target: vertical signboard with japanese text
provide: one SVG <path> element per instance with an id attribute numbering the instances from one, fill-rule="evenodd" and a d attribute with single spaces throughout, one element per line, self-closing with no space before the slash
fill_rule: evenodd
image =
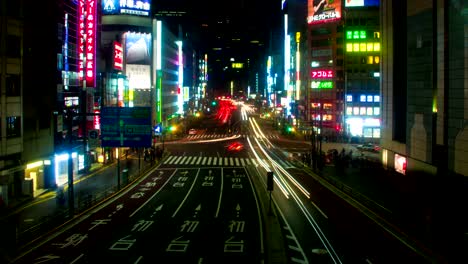
<path id="1" fill-rule="evenodd" d="M 122 71 L 123 67 L 123 49 L 121 43 L 117 42 L 119 41 L 114 41 L 113 44 L 114 51 L 113 54 L 113 68 L 118 71 Z"/>
<path id="2" fill-rule="evenodd" d="M 86 80 L 86 87 L 95 87 L 96 57 L 95 59 L 96 43 L 96 35 L 97 13 L 97 0 L 79 0 L 78 15 L 79 20 L 78 29 L 78 37 L 79 71 L 80 81 Z"/>

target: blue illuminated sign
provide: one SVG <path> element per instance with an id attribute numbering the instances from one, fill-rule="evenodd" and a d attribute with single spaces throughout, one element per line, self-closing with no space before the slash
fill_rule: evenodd
<path id="1" fill-rule="evenodd" d="M 119 0 L 102 0 L 102 11 L 103 15 L 115 15 L 126 14 L 131 15 L 150 16 L 151 0 L 127 0 L 123 1 Z"/>
<path id="2" fill-rule="evenodd" d="M 162 124 L 160 123 L 158 124 L 154 127 L 154 131 L 155 135 L 161 135 L 162 131 Z"/>
<path id="3" fill-rule="evenodd" d="M 101 147 L 150 147 L 152 142 L 151 107 L 103 107 L 101 110 Z"/>

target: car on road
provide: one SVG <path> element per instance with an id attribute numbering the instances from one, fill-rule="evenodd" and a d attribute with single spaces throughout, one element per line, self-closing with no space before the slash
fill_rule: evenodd
<path id="1" fill-rule="evenodd" d="M 376 152 L 380 152 L 380 146 L 373 143 L 364 143 L 366 144 L 361 144 L 356 146 L 357 149 L 363 151 Z"/>
<path id="2" fill-rule="evenodd" d="M 243 144 L 239 142 L 234 142 L 232 143 L 227 146 L 227 150 L 231 152 L 237 152 L 243 150 L 244 148 Z"/>
<path id="3" fill-rule="evenodd" d="M 197 130 L 192 128 L 193 129 L 189 129 L 188 134 L 191 135 L 196 135 L 197 134 Z"/>

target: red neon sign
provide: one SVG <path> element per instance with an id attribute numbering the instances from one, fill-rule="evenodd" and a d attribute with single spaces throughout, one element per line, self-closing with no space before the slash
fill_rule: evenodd
<path id="1" fill-rule="evenodd" d="M 113 43 L 114 49 L 114 69 L 118 70 L 122 70 L 123 56 L 123 49 L 121 43 L 114 41 L 114 45 Z"/>
<path id="2" fill-rule="evenodd" d="M 331 70 L 312 70 L 311 73 L 311 78 L 333 78 L 334 76 L 333 71 Z"/>
<path id="3" fill-rule="evenodd" d="M 80 82 L 83 78 L 83 73 L 86 81 L 86 87 L 95 87 L 95 73 L 96 69 L 95 67 L 96 61 L 95 57 L 96 43 L 96 35 L 97 13 L 97 0 L 79 0 L 78 16 L 79 20 L 79 28 L 78 33 L 79 43 L 78 47 L 79 59 L 79 70 Z"/>

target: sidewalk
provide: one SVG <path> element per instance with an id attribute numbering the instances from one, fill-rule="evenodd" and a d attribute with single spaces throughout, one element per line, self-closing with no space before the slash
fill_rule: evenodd
<path id="1" fill-rule="evenodd" d="M 46 234 L 55 227 L 64 223 L 88 208 L 102 201 L 106 198 L 110 196 L 118 190 L 116 176 L 117 162 L 106 164 L 93 164 L 88 172 L 79 174 L 74 177 L 74 205 L 75 203 L 74 215 L 69 215 L 67 191 L 68 185 L 64 185 L 65 200 L 61 201 L 57 199 L 59 188 L 52 190 L 42 190 L 38 191 L 38 195 L 34 197 L 25 197 L 11 202 L 9 207 L 0 214 L 0 232 L 1 236 L 0 243 L 0 263 L 7 263 L 19 252 L 30 246 L 31 242 Z M 120 185 L 121 189 L 125 187 L 126 183 L 130 184 L 144 174 L 150 169 L 158 164 L 157 159 L 153 162 L 143 160 L 143 156 L 139 159 L 136 153 L 128 155 L 127 159 L 121 157 L 120 164 L 121 178 Z M 128 173 L 128 181 L 126 181 L 123 172 L 125 169 Z"/>

